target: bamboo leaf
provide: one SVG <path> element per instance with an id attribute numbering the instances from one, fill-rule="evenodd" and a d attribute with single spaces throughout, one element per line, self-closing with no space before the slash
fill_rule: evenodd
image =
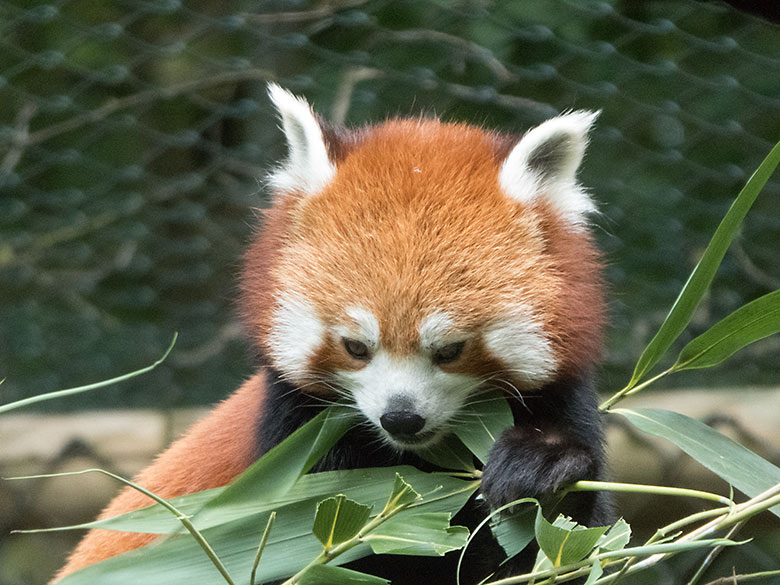
<path id="1" fill-rule="evenodd" d="M 536 500 L 524 499 L 523 504 L 515 506 L 511 513 L 504 513 L 494 516 L 490 526 L 493 534 L 506 553 L 507 560 L 522 551 L 535 537 L 535 521 L 539 505 Z"/>
<path id="2" fill-rule="evenodd" d="M 603 569 L 600 562 L 597 560 L 595 560 L 592 566 L 587 579 L 583 585 L 593 585 L 603 574 Z"/>
<path id="3" fill-rule="evenodd" d="M 504 393 L 496 391 L 479 394 L 479 399 L 470 404 L 467 404 L 462 413 L 463 423 L 458 425 L 454 432 L 467 448 L 484 463 L 487 461 L 488 454 L 493 444 L 503 431 L 513 425 L 513 415 Z"/>
<path id="4" fill-rule="evenodd" d="M 428 512 L 424 513 L 407 514 L 402 513 L 381 525 L 364 538 L 376 554 L 393 554 L 435 556 L 440 556 L 464 546 L 469 537 L 469 530 L 463 526 L 450 526 L 451 513 L 447 512 Z"/>
<path id="5" fill-rule="evenodd" d="M 418 455 L 423 459 L 434 464 L 443 469 L 472 472 L 476 470 L 472 453 L 456 435 L 448 435 L 435 443 L 435 444 L 418 452 Z"/>
<path id="6" fill-rule="evenodd" d="M 748 449 L 708 426 L 696 420 L 675 412 L 655 409 L 616 409 L 612 411 L 626 417 L 636 428 L 670 441 L 704 466 L 747 495 L 753 497 L 780 483 L 780 469 Z M 780 505 L 770 510 L 780 517 Z"/>
<path id="7" fill-rule="evenodd" d="M 540 508 L 536 515 L 535 532 L 537 541 L 541 549 L 554 566 L 561 566 L 580 561 L 589 555 L 609 527 L 599 527 L 589 528 L 578 525 L 567 518 L 560 516 L 552 523 L 546 521 Z"/>
<path id="8" fill-rule="evenodd" d="M 370 517 L 371 507 L 360 504 L 341 494 L 334 497 L 328 498 L 318 503 L 313 528 L 313 533 L 326 549 L 346 541 L 358 534 Z"/>
<path id="9" fill-rule="evenodd" d="M 606 534 L 601 537 L 597 543 L 597 547 L 601 550 L 608 550 L 610 551 L 621 550 L 627 546 L 630 540 L 631 534 L 631 526 L 621 517 L 609 530 Z"/>
<path id="10" fill-rule="evenodd" d="M 393 489 L 384 508 L 385 513 L 391 511 L 405 507 L 416 501 L 421 500 L 422 496 L 412 488 L 412 486 L 403 479 L 400 474 L 396 473 Z"/>
<path id="11" fill-rule="evenodd" d="M 404 517 L 431 512 L 456 513 L 475 492 L 478 482 L 467 482 L 444 475 L 424 473 L 410 466 L 324 472 L 305 476 L 280 499 L 284 504 L 275 508 L 277 517 L 264 549 L 262 560 L 257 569 L 257 580 L 263 584 L 292 576 L 323 551 L 322 545 L 312 533 L 312 520 L 318 501 L 334 493 L 342 493 L 351 499 L 379 509 L 384 506 L 398 473 L 411 482 L 424 496 L 388 522 L 401 521 Z M 138 585 L 168 585 L 172 583 L 186 583 L 190 585 L 213 585 L 218 575 L 197 545 L 188 534 L 172 534 L 145 547 L 90 566 L 63 579 L 58 585 Z M 232 575 L 242 576 L 250 574 L 259 541 L 271 513 L 267 502 L 255 502 L 255 506 L 244 507 L 245 516 L 236 517 L 232 508 L 227 505 L 225 519 L 220 518 L 216 510 L 210 527 L 202 529 L 202 533 Z M 368 544 L 358 545 L 329 563 L 342 564 L 372 553 Z M 132 520 L 124 518 L 124 526 L 132 525 Z M 148 515 L 163 513 L 149 509 Z M 174 521 L 170 528 L 178 529 Z"/>
<path id="12" fill-rule="evenodd" d="M 780 142 L 770 152 L 742 189 L 716 230 L 704 253 L 686 282 L 658 331 L 640 356 L 628 386 L 633 387 L 653 368 L 687 326 L 699 302 L 709 286 L 726 252 L 741 226 L 744 218 L 761 190 L 780 162 Z"/>
<path id="13" fill-rule="evenodd" d="M 345 568 L 326 565 L 313 565 L 302 574 L 296 581 L 297 585 L 387 585 L 389 582 L 385 579 Z"/>
<path id="14" fill-rule="evenodd" d="M 780 289 L 751 302 L 738 309 L 687 344 L 681 352 L 673 368 L 676 371 L 690 369 L 711 367 L 720 363 L 744 347 L 766 337 L 780 332 Z"/>
<path id="15" fill-rule="evenodd" d="M 228 519 L 241 517 L 259 502 L 269 502 L 277 500 L 290 490 L 297 480 L 311 469 L 314 465 L 343 435 L 354 423 L 354 416 L 346 407 L 329 406 L 254 463 L 231 484 L 207 503 L 195 516 L 193 521 L 197 527 L 207 527 L 217 521 L 223 522 Z"/>
<path id="16" fill-rule="evenodd" d="M 440 509 L 447 510 L 447 499 L 463 490 L 469 494 L 476 490 L 476 486 L 448 476 L 434 476 L 410 467 L 393 467 L 332 471 L 305 475 L 284 495 L 274 500 L 252 502 L 242 509 L 246 515 L 264 514 L 278 508 L 299 502 L 311 501 L 313 510 L 317 502 L 335 493 L 341 492 L 353 500 L 363 502 L 378 502 L 377 506 L 385 506 L 387 499 L 386 495 L 391 481 L 395 482 L 395 475 L 402 473 L 410 477 L 427 492 L 434 492 L 423 500 L 427 508 L 440 498 L 444 503 Z M 178 529 L 179 522 L 157 504 L 146 508 L 110 518 L 79 525 L 39 530 L 49 531 L 92 528 L 160 534 L 168 534 Z M 191 515 L 227 487 L 215 489 L 170 499 L 171 503 L 187 515 Z M 212 525 L 228 522 L 234 515 L 231 509 L 227 507 L 225 517 L 216 517 Z"/>

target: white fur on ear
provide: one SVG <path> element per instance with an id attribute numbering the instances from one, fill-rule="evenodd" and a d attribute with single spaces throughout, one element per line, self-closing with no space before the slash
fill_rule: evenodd
<path id="1" fill-rule="evenodd" d="M 292 94 L 274 83 L 268 85 L 268 93 L 280 116 L 283 128 L 288 144 L 289 152 L 287 160 L 278 168 L 271 173 L 268 179 L 269 183 L 274 190 L 310 195 L 319 191 L 329 183 L 336 173 L 336 169 L 329 159 L 321 128 L 310 106 L 307 101 Z"/>
<path id="2" fill-rule="evenodd" d="M 553 118 L 528 131 L 519 141 L 502 164 L 499 175 L 500 185 L 508 196 L 520 202 L 531 202 L 542 196 L 568 221 L 575 225 L 585 223 L 588 213 L 595 211 L 595 206 L 585 190 L 577 183 L 576 172 L 582 160 L 588 140 L 588 131 L 600 112 L 577 111 Z"/>

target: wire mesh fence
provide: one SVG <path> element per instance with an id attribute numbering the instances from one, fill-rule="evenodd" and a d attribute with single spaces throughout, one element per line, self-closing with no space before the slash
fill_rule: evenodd
<path id="1" fill-rule="evenodd" d="M 717 3 L 692 1 L 519 1 L 371 0 L 220 2 L 59 0 L 48 3 L 1 0 L 0 9 L 0 357 L 5 400 L 105 378 L 145 365 L 161 355 L 176 330 L 180 340 L 173 357 L 151 375 L 88 399 L 94 404 L 159 405 L 208 402 L 226 394 L 252 366 L 232 308 L 240 255 L 266 197 L 261 178 L 285 149 L 264 91 L 268 79 L 307 96 L 326 117 L 349 124 L 421 112 L 518 132 L 563 109 L 602 109 L 582 175 L 601 204 L 598 235 L 607 257 L 613 322 L 603 377 L 608 388 L 623 382 L 642 347 L 659 323 L 735 193 L 780 135 L 780 30 L 774 25 Z M 772 180 L 759 200 L 691 330 L 695 333 L 748 300 L 779 286 L 780 181 Z M 726 368 L 679 378 L 677 383 L 772 383 L 780 342 L 769 339 Z"/>
<path id="2" fill-rule="evenodd" d="M 198 1 L 0 0 L 0 378 L 0 402 L 105 378 L 151 363 L 162 354 L 175 330 L 180 333 L 178 346 L 166 364 L 142 378 L 79 400 L 79 404 L 168 407 L 213 401 L 227 394 L 252 367 L 233 308 L 240 256 L 267 196 L 261 178 L 286 149 L 264 90 L 270 79 L 308 97 L 325 116 L 347 125 L 420 112 L 517 132 L 571 107 L 602 110 L 582 175 L 601 205 L 596 231 L 608 261 L 612 324 L 603 375 L 605 389 L 625 382 L 636 357 L 661 320 L 734 195 L 780 135 L 780 31 L 777 26 L 715 2 L 606 0 L 358 0 Z M 780 286 L 780 179 L 767 184 L 692 327 L 691 336 L 748 300 Z M 47 536 L 43 540 L 7 539 L 0 549 L 0 583 L 43 583 L 70 545 Z M 717 370 L 680 376 L 678 384 L 775 384 L 779 341 L 769 338 Z M 34 490 L 0 491 L 2 527 L 29 528 L 57 522 L 38 513 Z M 776 536 L 769 535 L 748 552 L 757 567 L 776 567 Z M 66 448 L 45 464 L 53 469 L 66 460 L 101 456 L 101 446 L 90 443 L 87 450 Z M 672 582 L 679 567 L 670 569 L 646 582 Z"/>

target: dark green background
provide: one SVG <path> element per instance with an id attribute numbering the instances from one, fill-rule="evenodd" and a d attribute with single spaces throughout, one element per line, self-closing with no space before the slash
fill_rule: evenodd
<path id="1" fill-rule="evenodd" d="M 54 410 L 84 405 L 168 406 L 210 402 L 230 392 L 251 370 L 250 352 L 237 331 L 234 303 L 239 258 L 266 197 L 261 177 L 286 148 L 264 92 L 267 79 L 308 97 L 320 112 L 331 117 L 346 86 L 353 89 L 345 120 L 349 124 L 423 112 L 518 132 L 559 111 L 574 108 L 603 109 L 582 173 L 603 211 L 596 228 L 608 262 L 612 324 L 602 386 L 607 391 L 624 383 L 639 352 L 657 327 L 734 195 L 780 135 L 780 29 L 717 3 L 686 1 L 621 2 L 547 1 L 342 0 L 327 4 L 308 2 L 127 1 L 72 0 L 48 3 L 1 1 L 0 6 L 0 362 L 3 401 L 99 380 L 148 364 L 162 354 L 175 330 L 181 334 L 172 359 L 152 374 L 93 395 L 45 406 Z M 752 298 L 778 287 L 780 280 L 780 182 L 774 178 L 759 199 L 688 335 L 693 335 Z M 717 370 L 678 375 L 669 384 L 776 384 L 777 338 L 757 345 Z"/>

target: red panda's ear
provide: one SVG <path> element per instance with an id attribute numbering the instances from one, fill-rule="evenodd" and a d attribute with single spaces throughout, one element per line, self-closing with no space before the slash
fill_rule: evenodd
<path id="1" fill-rule="evenodd" d="M 500 185 L 508 196 L 520 202 L 532 202 L 542 197 L 565 219 L 575 225 L 586 222 L 588 213 L 595 211 L 595 206 L 585 190 L 577 183 L 576 172 L 583 158 L 588 139 L 587 133 L 600 112 L 577 111 L 553 118 L 530 130 L 520 139 L 502 164 L 499 175 Z"/>
<path id="2" fill-rule="evenodd" d="M 336 174 L 336 168 L 329 158 L 322 131 L 315 115 L 307 101 L 294 95 L 275 84 L 269 83 L 268 93 L 280 116 L 284 133 L 288 143 L 288 158 L 275 170 L 270 175 L 268 179 L 270 186 L 278 192 L 293 193 L 304 196 L 316 193 L 326 186 Z"/>

